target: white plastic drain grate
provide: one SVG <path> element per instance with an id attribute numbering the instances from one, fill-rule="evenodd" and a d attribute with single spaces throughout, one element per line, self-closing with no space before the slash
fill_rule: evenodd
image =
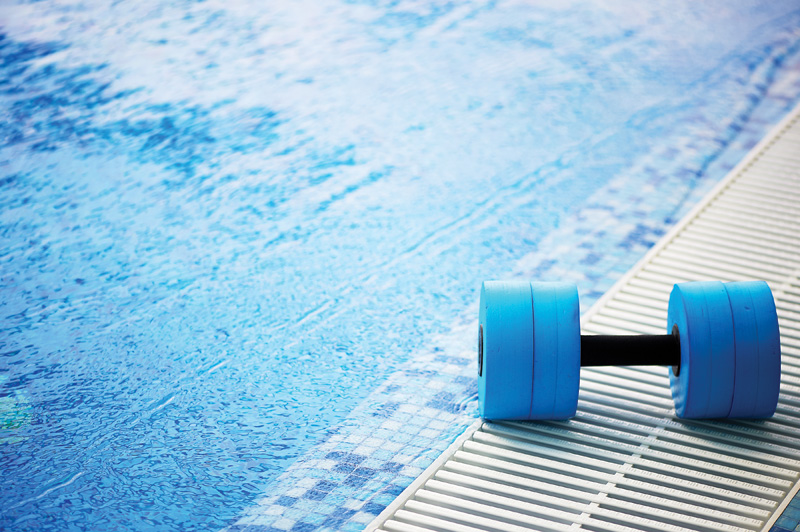
<path id="1" fill-rule="evenodd" d="M 782 376 L 779 406 L 774 418 L 764 421 L 677 421 L 664 367 L 582 368 L 578 415 L 570 422 L 503 423 L 477 422 L 366 529 L 370 530 L 405 531 L 543 530 L 652 531 L 768 530 L 800 486 L 800 206 L 800 110 L 799 106 L 624 278 L 583 317 L 582 328 L 588 334 L 664 334 L 669 292 L 676 281 L 765 279 L 772 288 L 778 310 L 782 344 Z"/>

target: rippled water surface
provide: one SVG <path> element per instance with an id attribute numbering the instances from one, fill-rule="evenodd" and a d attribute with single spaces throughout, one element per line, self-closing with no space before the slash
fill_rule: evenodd
<path id="1" fill-rule="evenodd" d="M 648 221 L 650 229 L 626 236 L 647 247 L 686 209 L 693 190 L 723 176 L 705 171 L 731 145 L 755 108 L 793 74 L 800 46 L 798 2 L 676 2 L 646 7 L 640 2 L 573 2 L 557 8 L 525 2 L 235 2 L 77 1 L 3 2 L 0 16 L 0 530 L 214 530 L 226 525 L 269 488 L 270 481 L 340 421 L 390 373 L 474 305 L 481 280 L 509 275 L 516 261 L 587 206 L 593 194 L 621 173 L 659 157 L 680 169 L 678 189 L 657 192 L 667 214 Z M 611 239 L 597 246 L 630 265 L 641 254 Z M 578 267 L 598 278 L 605 275 L 589 260 Z M 788 110 L 798 98 L 795 94 L 772 103 Z M 643 196 L 658 185 L 643 172 Z M 555 255 L 544 262 L 543 275 L 561 259 Z M 610 207 L 628 213 L 635 203 Z"/>

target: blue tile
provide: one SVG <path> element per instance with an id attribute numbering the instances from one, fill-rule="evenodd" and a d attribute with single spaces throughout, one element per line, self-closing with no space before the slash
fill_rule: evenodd
<path id="1" fill-rule="evenodd" d="M 348 499 L 345 495 L 337 492 L 332 492 L 326 497 L 325 501 L 333 507 L 339 507 L 343 506 Z"/>
<path id="2" fill-rule="evenodd" d="M 377 471 L 374 469 L 366 467 L 360 467 L 352 472 L 353 475 L 368 478 L 374 477 Z"/>
<path id="3" fill-rule="evenodd" d="M 325 459 L 332 460 L 339 460 L 344 456 L 348 455 L 350 453 L 346 453 L 341 451 L 332 451 L 325 455 Z"/>
<path id="4" fill-rule="evenodd" d="M 385 483 L 379 480 L 373 479 L 366 483 L 363 488 L 368 494 L 372 494 L 380 490 Z M 366 498 L 371 498 L 370 496 Z"/>
<path id="5" fill-rule="evenodd" d="M 298 500 L 298 502 L 290 509 L 296 509 L 305 512 L 304 514 L 300 515 L 301 516 L 314 511 L 321 512 L 321 508 L 334 507 L 330 504 L 329 500 L 330 494 L 324 498 L 325 503 L 320 500 L 309 499 L 303 498 Z"/>
<path id="6" fill-rule="evenodd" d="M 385 508 L 385 506 L 371 501 L 362 506 L 362 511 L 370 514 L 377 515 L 381 513 Z"/>
<path id="7" fill-rule="evenodd" d="M 303 496 L 303 498 L 312 500 L 317 501 L 321 501 L 327 496 L 329 492 L 322 491 L 314 489 L 307 491 Z"/>
<path id="8" fill-rule="evenodd" d="M 326 518 L 326 510 L 323 508 L 317 508 L 316 511 L 311 512 L 301 518 L 303 523 L 311 524 L 317 527 L 322 525 Z M 327 512 L 331 512 L 328 509 Z"/>
<path id="9" fill-rule="evenodd" d="M 325 458 L 330 460 L 334 460 L 340 463 L 345 463 L 360 464 L 366 457 L 362 455 L 357 454 L 350 452 L 333 451 L 327 454 Z"/>
<path id="10" fill-rule="evenodd" d="M 395 497 L 401 494 L 405 489 L 405 487 L 398 485 L 394 484 L 390 484 L 382 490 L 382 493 L 386 493 Z"/>
<path id="11" fill-rule="evenodd" d="M 366 500 L 371 498 L 372 494 L 372 493 L 364 489 L 362 489 L 357 492 L 352 498 L 355 500 L 362 501 L 366 501 Z"/>
<path id="12" fill-rule="evenodd" d="M 394 431 L 386 429 L 380 428 L 373 432 L 373 437 L 383 440 L 389 440 Z M 372 453 L 372 458 L 377 458 L 381 457 L 377 455 L 378 451 L 382 453 L 387 451 L 380 449 Z M 390 453 L 382 458 L 388 458 L 394 455 Z"/>
<path id="13" fill-rule="evenodd" d="M 399 404 L 395 402 L 387 402 L 376 409 L 376 411 L 372 413 L 372 416 L 377 417 L 386 418 L 390 417 L 396 411 L 399 406 Z"/>
<path id="14" fill-rule="evenodd" d="M 379 493 L 372 498 L 373 501 L 378 504 L 382 504 L 384 507 L 389 505 L 396 497 L 396 496 L 385 493 Z"/>
<path id="15" fill-rule="evenodd" d="M 357 476 L 355 475 L 351 475 L 342 483 L 345 485 L 354 488 L 359 488 L 368 482 L 369 478 Z"/>
<path id="16" fill-rule="evenodd" d="M 333 470 L 340 473 L 350 473 L 354 471 L 358 467 L 358 463 L 346 462 L 340 462 L 334 466 Z"/>
<path id="17" fill-rule="evenodd" d="M 293 506 L 297 501 L 297 498 L 283 495 L 278 498 L 275 502 L 277 504 L 282 506 L 289 507 Z"/>
<path id="18" fill-rule="evenodd" d="M 398 433 L 393 434 L 391 438 L 392 441 L 398 443 L 404 443 L 409 441 L 413 439 L 415 437 L 412 435 L 401 432 L 396 432 Z"/>
<path id="19" fill-rule="evenodd" d="M 455 357 L 443 355 L 438 355 L 435 360 L 440 363 L 445 364 L 449 364 L 462 366 L 468 364 L 469 362 L 468 360 L 462 357 Z"/>
<path id="20" fill-rule="evenodd" d="M 793 520 L 796 522 L 800 522 L 800 508 L 792 507 L 787 507 L 782 514 L 782 516 Z"/>
<path id="21" fill-rule="evenodd" d="M 282 517 L 287 518 L 293 520 L 299 520 L 309 513 L 309 509 L 300 507 L 296 507 L 288 508 L 283 512 Z"/>
<path id="22" fill-rule="evenodd" d="M 336 488 L 337 484 L 333 482 L 326 480 L 321 480 L 314 485 L 312 489 L 319 491 L 329 492 Z"/>
<path id="23" fill-rule="evenodd" d="M 305 476 L 311 478 L 326 478 L 330 475 L 330 471 L 313 468 L 305 470 Z"/>
<path id="24" fill-rule="evenodd" d="M 331 515 L 330 517 L 333 518 L 344 520 L 348 519 L 353 516 L 357 511 L 345 508 L 337 508 Z"/>
<path id="25" fill-rule="evenodd" d="M 419 426 L 423 425 L 427 423 L 429 419 L 420 415 L 415 415 L 409 419 L 406 426 L 411 426 L 414 430 L 418 430 Z"/>
<path id="26" fill-rule="evenodd" d="M 361 467 L 365 467 L 375 469 L 380 469 L 385 461 L 386 460 L 379 460 L 374 458 L 374 452 L 371 457 L 362 462 Z"/>
<path id="27" fill-rule="evenodd" d="M 380 468 L 384 471 L 397 472 L 405 466 L 397 462 L 389 461 L 384 462 Z"/>
<path id="28" fill-rule="evenodd" d="M 339 527 L 343 523 L 352 517 L 356 512 L 352 510 L 340 508 L 335 511 L 324 521 L 323 520 L 322 526 L 331 527 Z"/>

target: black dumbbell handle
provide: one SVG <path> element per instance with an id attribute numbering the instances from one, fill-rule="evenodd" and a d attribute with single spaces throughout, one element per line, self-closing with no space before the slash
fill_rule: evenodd
<path id="1" fill-rule="evenodd" d="M 580 366 L 608 366 L 651 365 L 672 366 L 672 370 L 675 376 L 679 376 L 681 360 L 679 332 L 676 324 L 671 334 L 667 335 L 580 335 Z M 479 377 L 482 373 L 483 357 L 483 326 L 479 327 L 478 343 L 478 365 Z"/>
<path id="2" fill-rule="evenodd" d="M 581 352 L 581 366 L 615 366 L 638 365 L 653 365 L 672 366 L 677 369 L 680 365 L 680 345 L 677 327 L 672 334 L 666 335 L 582 335 L 580 348 Z"/>

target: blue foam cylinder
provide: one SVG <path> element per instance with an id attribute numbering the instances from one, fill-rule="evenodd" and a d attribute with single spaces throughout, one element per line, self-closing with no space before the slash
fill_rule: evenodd
<path id="1" fill-rule="evenodd" d="M 480 360 L 478 384 L 481 416 L 488 419 L 564 419 L 574 416 L 577 406 L 580 375 L 580 348 L 579 307 L 577 287 L 566 283 L 541 283 L 488 281 L 482 284 L 480 305 L 479 330 L 482 356 Z"/>
<path id="2" fill-rule="evenodd" d="M 670 294 L 667 331 L 671 333 L 677 324 L 680 337 L 681 360 L 680 373 L 676 376 L 669 367 L 670 385 L 678 417 L 695 419 L 727 417 L 730 413 L 734 392 L 735 360 L 733 318 L 727 292 L 722 282 L 712 282 L 677 283 Z"/>
<path id="3" fill-rule="evenodd" d="M 776 409 L 779 396 L 781 368 L 780 335 L 776 308 L 772 294 L 766 282 L 760 281 L 754 281 L 747 284 L 755 311 L 756 324 L 758 341 L 758 390 L 755 396 L 755 408 L 752 417 L 762 418 L 772 416 Z"/>
<path id="4" fill-rule="evenodd" d="M 534 351 L 533 392 L 529 419 L 565 419 L 574 416 L 577 408 L 580 377 L 580 349 L 579 300 L 576 286 L 568 283 L 545 283 L 533 282 L 531 286 L 534 316 Z"/>
<path id="5" fill-rule="evenodd" d="M 776 309 L 769 286 L 764 281 L 726 282 L 697 282 L 676 284 L 671 294 L 668 315 L 668 332 L 676 324 L 679 330 L 681 349 L 681 363 L 680 374 L 677 378 L 670 369 L 670 383 L 677 416 L 685 418 L 761 418 L 773 415 L 777 405 L 780 383 L 780 336 Z"/>
<path id="6" fill-rule="evenodd" d="M 480 299 L 479 332 L 482 336 L 483 353 L 478 382 L 480 410 L 481 416 L 488 419 L 528 419 L 532 397 L 533 375 L 533 312 L 530 283 L 524 282 L 488 281 L 483 283 Z"/>
<path id="7" fill-rule="evenodd" d="M 735 377 L 734 392 L 729 417 L 736 418 L 747 418 L 756 417 L 759 374 L 759 349 L 756 310 L 748 284 L 744 282 L 726 283 L 733 318 L 735 335 Z"/>

